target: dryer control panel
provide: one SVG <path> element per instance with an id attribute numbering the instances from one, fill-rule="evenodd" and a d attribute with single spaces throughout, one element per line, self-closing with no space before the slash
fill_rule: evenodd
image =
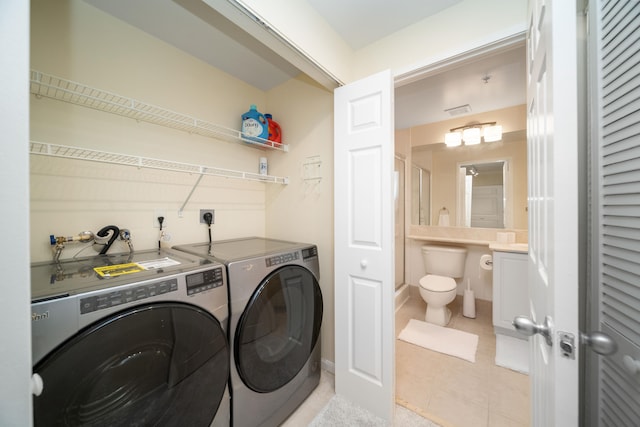
<path id="1" fill-rule="evenodd" d="M 302 250 L 303 261 L 304 260 L 306 260 L 310 258 L 317 257 L 318 255 L 318 251 L 316 246 L 313 246 Z"/>
<path id="2" fill-rule="evenodd" d="M 186 275 L 186 280 L 187 294 L 191 295 L 208 290 L 223 286 L 223 278 L 222 267 L 217 268 L 200 272 Z"/>
<path id="3" fill-rule="evenodd" d="M 288 263 L 299 259 L 299 252 L 294 252 L 272 256 L 265 259 L 266 266 L 271 267 L 286 263 Z"/>

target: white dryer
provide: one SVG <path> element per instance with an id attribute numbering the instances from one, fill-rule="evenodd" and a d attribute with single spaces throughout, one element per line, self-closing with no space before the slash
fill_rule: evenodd
<path id="1" fill-rule="evenodd" d="M 32 294 L 32 331 L 33 373 L 44 382 L 41 394 L 33 398 L 34 425 L 153 426 L 228 426 L 230 422 L 230 401 L 228 389 L 229 349 L 227 338 L 228 315 L 226 273 L 224 266 L 214 261 L 171 250 L 153 250 L 122 254 L 104 255 L 59 262 L 33 264 L 31 268 Z"/>
<path id="2" fill-rule="evenodd" d="M 321 367 L 320 329 L 322 320 L 323 304 L 319 282 L 318 250 L 315 245 L 252 237 L 248 238 L 178 246 L 173 248 L 224 263 L 227 267 L 228 275 L 230 319 L 229 338 L 232 351 L 231 364 L 232 426 L 237 427 L 278 426 L 306 399 L 319 383 Z"/>

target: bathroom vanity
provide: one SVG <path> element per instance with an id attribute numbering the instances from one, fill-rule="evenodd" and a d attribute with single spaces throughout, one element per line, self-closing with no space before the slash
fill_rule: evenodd
<path id="1" fill-rule="evenodd" d="M 529 373 L 529 344 L 527 338 L 518 333 L 512 325 L 514 317 L 529 313 L 527 280 L 528 276 L 528 259 L 527 246 L 523 244 L 493 244 L 489 246 L 493 251 L 493 321 L 496 338 L 496 365 L 505 367 L 525 373 Z"/>

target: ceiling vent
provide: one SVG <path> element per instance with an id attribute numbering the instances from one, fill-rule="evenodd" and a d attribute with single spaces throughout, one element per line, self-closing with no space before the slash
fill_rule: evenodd
<path id="1" fill-rule="evenodd" d="M 443 110 L 451 116 L 457 116 L 470 113 L 471 111 L 471 107 L 467 104 L 464 105 L 455 107 Z"/>

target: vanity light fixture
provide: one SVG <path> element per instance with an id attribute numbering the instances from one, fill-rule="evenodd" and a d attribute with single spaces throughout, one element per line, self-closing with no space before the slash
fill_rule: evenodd
<path id="1" fill-rule="evenodd" d="M 502 139 L 502 126 L 496 124 L 496 122 L 486 122 L 482 123 L 472 124 L 450 129 L 450 132 L 445 134 L 445 144 L 450 147 L 460 146 L 464 140 L 465 145 L 475 145 L 480 143 L 483 136 L 485 142 L 494 142 Z"/>

